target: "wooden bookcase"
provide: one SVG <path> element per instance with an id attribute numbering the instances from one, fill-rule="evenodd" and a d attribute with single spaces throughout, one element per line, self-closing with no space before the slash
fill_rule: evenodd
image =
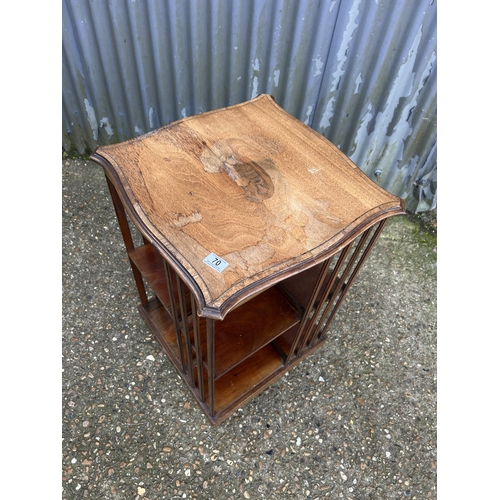
<path id="1" fill-rule="evenodd" d="M 130 141 L 97 148 L 90 158 L 103 167 L 141 302 L 139 310 L 209 420 L 216 426 L 326 342 L 326 333 L 346 293 L 389 217 L 404 213 L 403 201 L 377 186 L 331 143 L 279 107 L 271 96 L 263 95 L 245 103 L 186 118 Z M 141 232 L 144 244 L 134 245 L 129 220 Z"/>

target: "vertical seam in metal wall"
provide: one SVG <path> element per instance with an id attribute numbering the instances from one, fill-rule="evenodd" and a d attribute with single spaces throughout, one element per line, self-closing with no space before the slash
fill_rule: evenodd
<path id="1" fill-rule="evenodd" d="M 188 27 L 187 42 L 188 60 L 190 65 L 186 72 L 190 81 L 189 89 L 190 93 L 190 99 L 192 107 L 187 114 L 192 115 L 196 114 L 196 109 L 198 108 L 197 101 L 198 101 L 195 82 L 195 78 L 193 72 L 190 68 L 192 67 L 196 67 L 196 40 L 194 40 L 194 32 L 196 27 L 189 23 Z M 191 20 L 193 11 L 192 0 L 188 0 L 186 3 L 186 10 L 188 15 L 188 19 Z"/>
<path id="2" fill-rule="evenodd" d="M 292 27 L 291 33 L 295 33 L 296 29 L 298 13 L 300 5 L 300 1 L 294 4 L 294 8 L 291 25 Z M 285 109 L 289 109 L 290 107 L 288 104 L 288 98 L 290 87 L 287 85 L 284 89 L 281 97 L 282 99 L 282 105 Z M 292 54 L 293 54 L 291 49 L 287 55 L 285 68 L 290 72 L 290 67 L 292 64 L 293 59 Z M 291 43 L 293 47 L 293 42 L 291 42 Z"/>
<path id="3" fill-rule="evenodd" d="M 160 101 L 159 94 L 161 87 L 159 75 L 160 74 L 158 61 L 155 52 L 155 45 L 153 39 L 152 20 L 151 10 L 149 2 L 146 2 L 145 11 L 147 15 L 147 22 L 149 29 L 149 36 L 151 64 L 153 68 L 154 74 L 155 88 L 151 90 L 154 95 L 153 99 L 154 103 L 148 103 L 148 117 L 147 115 L 148 121 L 146 125 L 146 130 L 151 130 L 158 126 L 158 122 L 161 123 L 161 116 L 159 106 Z M 153 119 L 151 118 L 150 111 L 150 106 L 154 106 Z M 156 113 L 156 119 L 153 126 L 152 122 Z M 158 36 L 158 30 L 156 30 L 156 36 Z"/>
<path id="4" fill-rule="evenodd" d="M 174 115 L 173 120 L 179 117 L 179 108 L 180 100 L 177 76 L 180 72 L 179 65 L 176 60 L 176 56 L 173 47 L 175 47 L 174 38 L 174 31 L 170 25 L 166 29 L 165 39 L 168 40 L 170 50 L 166 51 L 168 55 L 168 60 L 171 61 L 170 71 L 169 75 L 171 87 L 169 91 L 170 97 L 172 101 L 172 111 Z M 175 25 L 175 23 L 170 20 L 177 16 L 177 12 L 172 13 L 172 12 L 167 3 L 165 6 L 165 12 L 167 12 L 169 23 L 171 22 Z M 173 79 L 170 77 L 170 73 L 174 75 Z M 169 122 L 173 121 L 171 117 L 168 121 Z M 162 106 L 166 106 L 166 103 L 162 103 Z M 168 120 L 166 120 L 161 123 L 163 124 Z"/>
<path id="5" fill-rule="evenodd" d="M 333 27 L 329 46 L 324 65 L 324 70 L 321 76 L 321 79 L 318 87 L 318 91 L 321 95 L 321 90 L 323 87 L 324 80 L 326 75 L 326 69 L 328 68 L 328 64 L 330 56 L 332 50 L 333 40 L 335 34 L 341 8 L 343 0 L 339 0 L 339 5 L 335 22 Z M 312 115 L 309 120 L 310 125 L 314 123 L 317 108 L 318 100 L 316 100 L 316 104 L 313 110 Z"/>

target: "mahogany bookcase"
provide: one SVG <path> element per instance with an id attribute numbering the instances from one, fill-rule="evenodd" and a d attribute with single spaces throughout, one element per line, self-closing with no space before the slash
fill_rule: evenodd
<path id="1" fill-rule="evenodd" d="M 203 411 L 216 426 L 326 342 L 326 333 L 344 297 L 389 217 L 404 213 L 404 202 L 376 185 L 351 160 L 325 138 L 283 110 L 270 95 L 263 94 L 244 103 L 188 117 L 131 140 L 97 148 L 90 158 L 104 170 L 140 299 L 139 310 Z M 133 244 L 132 225 L 143 235 L 141 245 Z"/>

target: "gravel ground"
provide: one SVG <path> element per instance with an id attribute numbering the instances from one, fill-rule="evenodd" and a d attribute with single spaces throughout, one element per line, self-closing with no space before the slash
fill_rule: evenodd
<path id="1" fill-rule="evenodd" d="M 62 343 L 62 499 L 134 500 L 175 499 L 317 499 L 342 498 L 347 500 L 436 498 L 437 453 L 436 448 L 436 307 L 436 214 L 391 218 L 333 323 L 327 344 L 216 428 L 207 421 L 137 311 L 137 295 L 101 167 L 84 159 L 65 159 L 62 163 L 63 182 Z"/>

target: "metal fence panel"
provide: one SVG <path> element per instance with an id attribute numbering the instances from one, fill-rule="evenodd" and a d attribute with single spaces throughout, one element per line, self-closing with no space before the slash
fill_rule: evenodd
<path id="1" fill-rule="evenodd" d="M 387 190 L 405 199 L 408 210 L 418 212 L 435 208 L 437 203 L 436 112 L 436 8 L 435 1 L 390 0 L 186 0 L 63 0 L 62 18 L 63 108 L 63 150 L 87 153 L 98 145 L 126 140 L 186 116 L 242 102 L 262 93 L 271 93 L 282 107 L 339 146 L 363 171 Z"/>

